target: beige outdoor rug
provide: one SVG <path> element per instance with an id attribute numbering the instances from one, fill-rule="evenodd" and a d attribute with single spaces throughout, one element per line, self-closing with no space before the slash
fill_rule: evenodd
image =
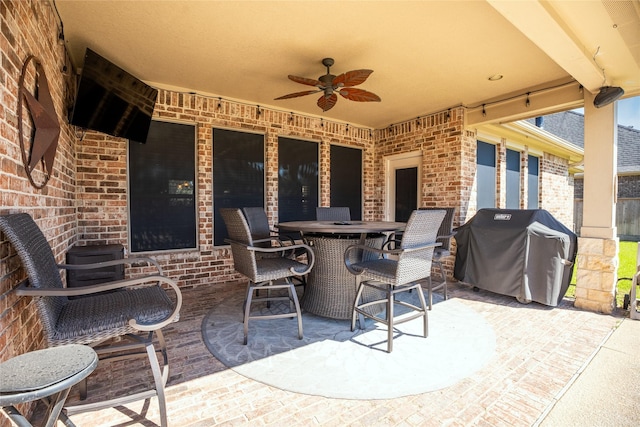
<path id="1" fill-rule="evenodd" d="M 214 307 L 203 320 L 202 329 L 203 340 L 212 354 L 227 366 L 242 375 L 277 388 L 299 393 L 345 399 L 388 399 L 430 392 L 447 387 L 469 376 L 484 366 L 495 353 L 495 336 L 493 330 L 482 316 L 455 299 L 442 301 L 435 298 L 433 310 L 429 312 L 429 337 L 423 339 L 421 318 L 400 325 L 396 328 L 393 353 L 386 353 L 386 326 L 367 319 L 365 331 L 350 332 L 350 321 L 324 318 L 307 313 L 303 314 L 304 340 L 297 340 L 297 323 L 293 318 L 250 322 L 248 346 L 243 345 L 242 314 L 244 287 L 238 286 L 238 292 Z M 270 310 L 276 311 L 284 307 L 274 303 Z M 412 299 L 417 297 L 413 294 L 403 294 Z"/>

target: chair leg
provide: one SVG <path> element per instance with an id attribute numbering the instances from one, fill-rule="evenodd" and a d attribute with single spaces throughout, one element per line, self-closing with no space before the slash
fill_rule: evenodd
<path id="1" fill-rule="evenodd" d="M 357 290 L 353 306 L 354 308 L 352 314 L 351 331 L 355 330 L 356 319 L 359 314 L 356 309 L 359 305 L 360 300 L 363 292 L 363 285 L 357 276 L 356 278 L 356 284 Z M 363 316 L 360 316 L 360 329 L 364 329 L 364 320 Z"/>
<path id="2" fill-rule="evenodd" d="M 428 320 L 427 305 L 425 300 L 424 295 L 421 291 L 421 287 L 418 285 L 417 291 L 419 299 L 421 304 L 423 316 L 423 335 L 426 339 L 428 336 Z M 431 286 L 430 276 L 429 278 L 429 285 Z M 431 309 L 431 304 L 429 304 L 429 309 Z M 429 295 L 431 296 L 431 292 Z"/>
<path id="3" fill-rule="evenodd" d="M 288 277 L 286 280 L 289 285 L 290 285 L 288 289 L 290 298 L 295 306 L 295 312 L 297 313 L 298 333 L 298 339 L 303 339 L 303 326 L 302 321 L 301 310 L 299 302 L 296 291 L 295 286 L 291 280 Z"/>
<path id="4" fill-rule="evenodd" d="M 427 277 L 427 281 L 428 287 L 427 285 L 428 293 L 428 306 L 429 310 L 432 310 L 433 300 L 433 286 L 431 278 L 431 276 L 429 276 Z"/>
<path id="5" fill-rule="evenodd" d="M 393 349 L 393 341 L 394 307 L 394 298 L 393 285 L 389 284 L 387 295 L 387 314 L 388 337 L 387 352 L 391 353 Z"/>
<path id="6" fill-rule="evenodd" d="M 447 285 L 447 280 L 446 275 L 443 264 L 442 262 L 437 262 L 440 272 L 442 280 L 442 283 L 438 287 L 442 286 L 443 290 L 444 300 L 448 300 Z"/>
<path id="7" fill-rule="evenodd" d="M 243 344 L 247 346 L 248 338 L 248 328 L 250 312 L 251 302 L 253 297 L 254 287 L 250 283 L 249 285 L 245 301 L 244 310 L 243 329 L 244 335 L 244 339 Z"/>
<path id="8" fill-rule="evenodd" d="M 167 427 L 167 415 L 166 402 L 164 388 L 165 384 L 164 375 L 168 376 L 168 366 L 165 366 L 164 373 L 161 371 L 156 354 L 156 350 L 151 339 L 145 345 L 150 362 L 155 383 L 159 406 L 160 414 L 161 427 Z"/>

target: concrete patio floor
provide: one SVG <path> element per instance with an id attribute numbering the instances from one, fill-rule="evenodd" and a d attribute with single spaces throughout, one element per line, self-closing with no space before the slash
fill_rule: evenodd
<path id="1" fill-rule="evenodd" d="M 496 353 L 489 363 L 470 377 L 439 391 L 390 400 L 342 400 L 299 394 L 277 389 L 246 378 L 225 367 L 209 353 L 202 340 L 201 325 L 204 315 L 228 294 L 244 284 L 228 283 L 183 290 L 184 302 L 180 321 L 165 329 L 171 367 L 167 398 L 169 425 L 182 427 L 236 425 L 267 426 L 498 426 L 571 425 L 571 402 L 566 402 L 580 386 L 582 378 L 602 352 L 603 345 L 622 321 L 635 331 L 635 341 L 640 334 L 640 322 L 622 318 L 622 313 L 603 315 L 574 309 L 571 300 L 566 300 L 558 307 L 553 308 L 534 303 L 524 306 L 513 298 L 482 291 L 474 292 L 467 285 L 450 283 L 450 298 L 455 298 L 484 317 L 496 334 Z M 136 388 L 150 377 L 144 359 L 114 362 L 99 367 L 89 379 L 90 400 Z M 147 408 L 141 402 L 120 407 L 74 415 L 70 419 L 78 426 L 159 426 L 157 402 L 153 399 Z M 632 369 L 634 365 L 601 363 L 593 379 L 608 395 L 593 389 L 596 399 L 616 401 L 629 390 L 623 383 L 614 388 L 621 394 L 611 396 L 611 385 L 605 386 L 613 377 L 607 374 L 608 369 Z M 624 414 L 630 425 L 637 425 L 640 414 Z M 580 412 L 600 411 L 600 405 L 578 408 Z M 78 400 L 78 392 L 74 388 L 68 401 Z M 579 396 L 574 403 L 585 404 L 585 396 Z M 416 354 L 416 363 L 430 363 Z M 623 360 L 628 361 L 631 356 L 623 353 Z"/>

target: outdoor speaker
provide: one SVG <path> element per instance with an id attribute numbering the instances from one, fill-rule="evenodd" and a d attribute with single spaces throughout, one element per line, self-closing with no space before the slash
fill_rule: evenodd
<path id="1" fill-rule="evenodd" d="M 594 107 L 599 108 L 605 106 L 613 102 L 619 98 L 624 94 L 624 90 L 620 87 L 605 86 L 601 87 L 599 92 L 596 96 L 594 100 Z"/>

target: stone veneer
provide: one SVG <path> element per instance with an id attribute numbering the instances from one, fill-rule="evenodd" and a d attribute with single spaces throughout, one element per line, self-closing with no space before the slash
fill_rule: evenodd
<path id="1" fill-rule="evenodd" d="M 577 259 L 578 263 L 575 300 L 575 307 L 608 314 L 612 312 L 615 306 L 615 285 L 617 281 L 617 271 L 619 263 L 619 239 L 607 239 L 579 237 L 578 242 L 579 253 Z"/>

